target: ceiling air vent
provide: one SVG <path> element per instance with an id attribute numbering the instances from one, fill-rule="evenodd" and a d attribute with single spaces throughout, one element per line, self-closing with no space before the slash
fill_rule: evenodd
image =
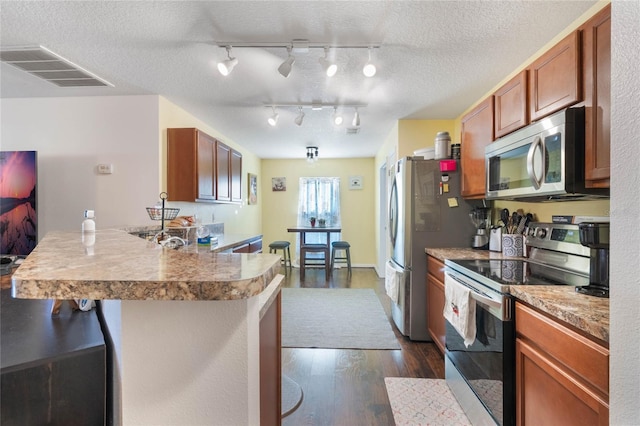
<path id="1" fill-rule="evenodd" d="M 38 77 L 61 87 L 113 87 L 113 85 L 105 80 L 85 70 L 42 46 L 31 46 L 29 47 L 2 47 L 0 50 L 0 60 L 24 71 L 34 76 Z"/>
<path id="2" fill-rule="evenodd" d="M 349 127 L 347 128 L 346 129 L 346 134 L 350 135 L 351 134 L 355 134 L 359 133 L 360 129 L 360 127 Z"/>

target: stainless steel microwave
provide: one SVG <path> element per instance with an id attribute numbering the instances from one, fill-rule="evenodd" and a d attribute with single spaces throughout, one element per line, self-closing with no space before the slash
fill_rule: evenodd
<path id="1" fill-rule="evenodd" d="M 578 108 L 567 108 L 508 135 L 488 145 L 485 149 L 486 171 L 486 199 L 504 199 L 530 201 L 553 201 L 604 198 L 609 196 L 609 189 L 594 189 L 585 187 L 584 129 L 584 107 Z"/>

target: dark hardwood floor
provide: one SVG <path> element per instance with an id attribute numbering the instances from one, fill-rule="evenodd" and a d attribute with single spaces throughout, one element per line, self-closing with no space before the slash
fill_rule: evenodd
<path id="1" fill-rule="evenodd" d="M 393 425 L 394 421 L 384 382 L 386 377 L 444 378 L 444 364 L 442 356 L 435 345 L 430 342 L 413 342 L 400 334 L 390 318 L 390 300 L 384 292 L 384 279 L 380 279 L 372 268 L 352 268 L 352 278 L 348 278 L 346 268 L 335 270 L 329 282 L 325 281 L 324 270 L 307 270 L 304 282 L 300 282 L 298 268 L 285 277 L 284 287 L 320 288 L 371 288 L 375 290 L 388 316 L 402 350 L 363 350 L 282 348 L 282 372 L 298 383 L 303 389 L 303 401 L 297 409 L 282 420 L 284 426 L 313 425 Z"/>

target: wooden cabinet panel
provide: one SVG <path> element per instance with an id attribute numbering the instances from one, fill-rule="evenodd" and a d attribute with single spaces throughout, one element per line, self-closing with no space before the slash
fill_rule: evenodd
<path id="1" fill-rule="evenodd" d="M 231 159 L 231 149 L 226 145 L 218 141 L 216 148 L 216 175 L 217 183 L 216 187 L 217 193 L 217 200 L 222 201 L 231 201 L 231 181 L 230 177 Z"/>
<path id="2" fill-rule="evenodd" d="M 582 72 L 580 57 L 580 35 L 579 31 L 574 31 L 531 64 L 529 68 L 529 83 L 530 121 L 535 121 L 552 113 L 581 101 L 583 96 L 581 88 L 582 80 L 581 76 Z"/>
<path id="3" fill-rule="evenodd" d="M 585 178 L 587 187 L 598 188 L 606 188 L 610 186 L 610 144 L 611 86 L 611 5 L 609 4 L 581 27 L 582 34 L 585 111 Z"/>
<path id="4" fill-rule="evenodd" d="M 260 425 L 266 425 L 268 426 L 281 424 L 281 370 L 281 292 L 277 297 L 262 318 L 260 322 L 259 330 L 260 336 Z"/>
<path id="5" fill-rule="evenodd" d="M 608 385 L 609 349 L 583 336 L 557 321 L 520 303 L 516 303 L 516 396 L 517 424 L 608 425 L 609 397 Z"/>
<path id="6" fill-rule="evenodd" d="M 216 196 L 214 183 L 215 179 L 214 161 L 215 155 L 215 139 L 194 128 L 169 128 L 167 132 L 167 185 L 168 201 L 185 201 L 189 202 L 200 201 L 214 201 Z"/>
<path id="7" fill-rule="evenodd" d="M 466 198 L 484 198 L 486 193 L 485 158 L 485 147 L 494 140 L 494 98 L 491 96 L 482 102 L 462 118 L 461 123 L 462 128 L 461 139 L 462 196 Z"/>
<path id="8" fill-rule="evenodd" d="M 431 256 L 427 256 L 427 291 L 428 331 L 439 350 L 444 354 L 445 346 L 445 320 L 443 316 L 443 312 L 445 300 L 444 285 L 444 264 L 439 260 Z"/>
<path id="9" fill-rule="evenodd" d="M 233 253 L 249 253 L 250 251 L 250 245 L 247 243 L 234 247 L 232 250 Z"/>
<path id="10" fill-rule="evenodd" d="M 528 93 L 527 89 L 528 79 L 528 70 L 523 70 L 494 93 L 494 116 L 494 127 L 495 139 L 512 132 L 529 124 L 528 103 Z"/>
<path id="11" fill-rule="evenodd" d="M 249 244 L 249 253 L 258 253 L 262 252 L 262 239 L 258 239 L 258 240 L 251 241 Z"/>
<path id="12" fill-rule="evenodd" d="M 232 149 L 230 155 L 231 155 L 230 162 L 230 173 L 231 195 L 231 202 L 242 202 L 242 154 L 237 151 Z"/>

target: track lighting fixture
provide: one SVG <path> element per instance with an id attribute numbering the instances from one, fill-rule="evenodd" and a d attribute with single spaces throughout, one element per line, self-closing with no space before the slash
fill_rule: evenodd
<path id="1" fill-rule="evenodd" d="M 331 77 L 335 75 L 337 71 L 337 65 L 333 63 L 328 59 L 328 56 L 329 48 L 325 46 L 324 51 L 325 52 L 324 57 L 319 58 L 319 61 L 324 71 L 328 77 Z"/>
<path id="2" fill-rule="evenodd" d="M 293 65 L 295 61 L 295 57 L 291 54 L 292 47 L 288 46 L 287 48 L 288 58 L 279 66 L 278 71 L 283 77 L 287 78 L 291 72 L 292 68 L 292 64 Z"/>
<path id="3" fill-rule="evenodd" d="M 376 68 L 371 59 L 371 46 L 368 50 L 368 61 L 363 68 L 363 74 L 367 77 L 373 77 L 376 73 Z"/>
<path id="4" fill-rule="evenodd" d="M 343 119 L 342 115 L 338 114 L 337 109 L 337 107 L 334 107 L 334 112 L 332 116 L 333 123 L 337 126 L 339 126 L 343 123 Z"/>
<path id="5" fill-rule="evenodd" d="M 274 107 L 272 110 L 273 114 L 268 118 L 268 122 L 271 126 L 275 126 L 277 123 L 279 116 L 278 112 L 277 114 Z"/>
<path id="6" fill-rule="evenodd" d="M 360 119 L 358 110 L 356 107 L 354 117 L 352 123 L 353 126 L 355 127 L 359 127 L 360 125 Z"/>
<path id="7" fill-rule="evenodd" d="M 225 47 L 226 48 L 228 59 L 221 62 L 217 65 L 219 71 L 224 77 L 230 74 L 235 66 L 236 66 L 238 62 L 237 58 L 231 57 L 231 45 Z"/>
<path id="8" fill-rule="evenodd" d="M 296 125 L 301 126 L 305 115 L 303 111 L 302 110 L 302 106 L 300 106 L 299 109 L 299 113 L 297 117 L 296 117 L 294 121 Z"/>
<path id="9" fill-rule="evenodd" d="M 306 153 L 307 161 L 311 163 L 317 161 L 318 157 L 318 147 L 312 146 L 308 147 L 306 147 Z"/>

